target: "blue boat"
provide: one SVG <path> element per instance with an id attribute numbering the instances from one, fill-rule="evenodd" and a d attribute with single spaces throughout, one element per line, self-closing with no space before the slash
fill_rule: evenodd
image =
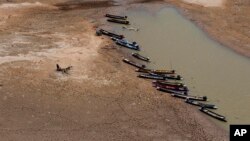
<path id="1" fill-rule="evenodd" d="M 135 50 L 140 50 L 139 47 L 139 45 L 135 42 L 130 42 L 125 39 L 120 39 L 112 37 L 111 39 L 117 43 L 115 44 L 117 44 L 124 47 Z"/>

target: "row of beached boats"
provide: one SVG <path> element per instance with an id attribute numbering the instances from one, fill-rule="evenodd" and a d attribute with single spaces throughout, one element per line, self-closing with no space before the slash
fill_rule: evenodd
<path id="1" fill-rule="evenodd" d="M 189 95 L 189 90 L 187 86 L 182 82 L 183 78 L 183 77 L 177 74 L 175 70 L 160 70 L 148 69 L 145 64 L 138 63 L 127 58 L 123 58 L 123 60 L 122 61 L 132 66 L 136 67 L 136 72 L 139 72 L 138 77 L 140 78 L 149 79 L 153 80 L 152 84 L 157 90 L 171 94 L 171 96 L 182 99 L 185 99 L 185 102 L 192 105 L 200 107 L 199 110 L 204 113 L 210 116 L 222 121 L 226 121 L 225 117 L 211 110 L 212 109 L 217 109 L 216 105 L 204 103 L 209 99 L 205 96 L 195 96 Z M 139 51 L 140 49 L 139 45 L 135 42 L 130 42 L 122 35 L 116 34 L 103 29 L 99 29 L 96 33 L 98 35 L 105 35 L 110 37 L 117 45 L 130 49 Z M 130 24 L 127 20 L 128 16 L 120 16 L 108 14 L 104 16 L 110 18 L 106 21 L 122 24 Z M 131 54 L 131 57 L 133 57 L 141 61 L 142 61 L 149 63 L 151 58 L 143 56 L 140 54 L 136 52 Z"/>

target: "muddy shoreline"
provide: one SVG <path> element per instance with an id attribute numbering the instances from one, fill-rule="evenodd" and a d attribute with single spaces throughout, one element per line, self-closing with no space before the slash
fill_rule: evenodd
<path id="1" fill-rule="evenodd" d="M 0 27 L 5 34 L 0 35 L 5 44 L 4 54 L 1 54 L 1 61 L 6 58 L 6 61 L 0 64 L 1 72 L 0 87 L 1 97 L 0 112 L 2 116 L 0 119 L 0 134 L 3 140 L 75 140 L 188 140 L 193 141 L 208 140 L 228 140 L 228 133 L 213 123 L 209 118 L 202 114 L 195 108 L 184 104 L 182 100 L 174 99 L 170 96 L 152 89 L 150 82 L 136 78 L 136 74 L 133 68 L 121 62 L 121 57 L 125 54 L 105 37 L 94 37 L 96 27 L 103 26 L 107 26 L 103 20 L 103 13 L 124 10 L 129 7 L 125 5 L 121 7 L 116 6 L 111 9 L 109 3 L 104 3 L 108 5 L 99 4 L 96 8 L 91 2 L 88 7 L 75 4 L 61 8 L 54 7 L 50 8 L 45 7 L 22 9 L 8 18 L 5 24 Z M 55 72 L 55 64 L 58 63 L 64 66 L 72 65 L 73 69 L 70 75 L 65 75 Z M 14 43 L 7 41 L 14 37 L 15 41 L 13 48 L 8 48 Z M 14 60 L 9 60 L 10 55 Z M 71 17 L 66 20 L 65 17 Z M 35 49 L 29 46 L 37 47 Z M 19 47 L 23 48 L 17 51 Z"/>

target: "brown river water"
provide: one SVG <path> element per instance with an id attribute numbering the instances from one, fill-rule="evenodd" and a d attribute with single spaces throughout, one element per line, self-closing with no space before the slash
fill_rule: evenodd
<path id="1" fill-rule="evenodd" d="M 141 46 L 140 54 L 151 58 L 152 62 L 146 65 L 150 68 L 159 69 L 176 69 L 178 73 L 184 77 L 184 81 L 188 86 L 190 90 L 190 95 L 206 95 L 209 99 L 209 103 L 216 104 L 219 108 L 215 111 L 227 117 L 228 122 L 224 123 L 211 118 L 215 122 L 226 129 L 228 129 L 229 124 L 250 124 L 250 79 L 249 75 L 250 71 L 250 62 L 249 58 L 244 57 L 223 46 L 211 39 L 200 29 L 194 24 L 181 15 L 176 9 L 168 7 L 167 8 L 163 8 L 154 13 L 148 11 L 144 9 L 128 10 L 130 11 L 123 14 L 126 14 L 131 22 L 131 27 L 139 27 L 139 32 L 132 31 L 121 29 L 122 25 L 115 24 L 111 24 L 118 33 L 125 35 L 128 40 L 137 41 Z"/>

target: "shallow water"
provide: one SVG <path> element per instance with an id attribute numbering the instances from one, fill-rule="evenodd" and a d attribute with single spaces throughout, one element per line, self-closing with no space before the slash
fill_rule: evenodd
<path id="1" fill-rule="evenodd" d="M 132 21 L 132 26 L 141 28 L 139 32 L 124 30 L 123 31 L 120 25 L 113 24 L 118 33 L 124 34 L 129 40 L 135 40 L 141 45 L 142 49 L 141 54 L 151 57 L 152 63 L 148 64 L 149 68 L 162 69 L 176 69 L 178 73 L 184 77 L 184 80 L 191 90 L 190 95 L 207 95 L 210 103 L 216 104 L 219 108 L 216 112 L 226 116 L 228 120 L 228 123 L 224 123 L 211 118 L 214 121 L 227 129 L 229 124 L 250 124 L 250 79 L 249 75 L 250 71 L 250 60 L 217 43 L 209 38 L 202 30 L 198 28 L 191 22 L 183 17 L 178 11 L 173 8 L 163 8 L 155 13 L 151 13 L 141 9 L 139 10 L 131 10 L 125 14 L 129 16 L 129 20 Z"/>

